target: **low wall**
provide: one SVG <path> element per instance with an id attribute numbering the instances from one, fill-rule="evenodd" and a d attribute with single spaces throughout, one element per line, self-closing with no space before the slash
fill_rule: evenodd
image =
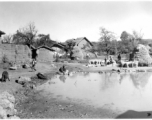
<path id="1" fill-rule="evenodd" d="M 31 59 L 31 51 L 28 46 L 24 45 L 7 44 L 0 44 L 0 62 L 2 62 L 3 57 L 6 56 L 6 58 L 7 58 L 9 62 L 14 62 L 18 63 L 29 62 Z"/>

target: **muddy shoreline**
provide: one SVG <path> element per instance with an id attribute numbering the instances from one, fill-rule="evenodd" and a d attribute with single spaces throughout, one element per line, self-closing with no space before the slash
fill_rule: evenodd
<path id="1" fill-rule="evenodd" d="M 125 115 L 129 113 L 127 111 L 113 110 L 112 109 L 112 105 L 108 104 L 107 104 L 100 108 L 97 108 L 93 106 L 86 104 L 80 100 L 70 99 L 63 100 L 61 96 L 54 97 L 54 95 L 53 94 L 48 97 L 46 91 L 40 91 L 35 89 L 31 89 L 27 87 L 22 87 L 14 82 L 16 78 L 20 75 L 26 75 L 32 77 L 32 81 L 34 82 L 36 86 L 39 86 L 43 84 L 48 81 L 52 82 L 51 81 L 51 80 L 57 73 L 58 68 L 64 64 L 62 63 L 55 65 L 58 67 L 54 68 L 49 69 L 51 67 L 47 64 L 39 64 L 36 72 L 31 72 L 22 70 L 22 73 L 18 74 L 20 72 L 18 71 L 15 72 L 9 71 L 12 72 L 11 76 L 12 80 L 11 83 L 9 82 L 6 83 L 6 88 L 4 82 L 3 85 L 1 84 L 2 88 L 1 90 L 3 91 L 8 88 L 9 85 L 10 87 L 10 91 L 12 91 L 14 96 L 15 96 L 16 100 L 15 108 L 16 108 L 18 112 L 17 115 L 21 118 L 50 118 L 120 118 L 129 118 L 129 116 L 132 116 L 132 118 L 151 118 L 151 114 L 149 117 L 148 115 L 152 113 L 151 111 L 143 112 L 139 112 L 133 111 L 127 115 Z M 87 67 L 83 67 L 82 64 L 69 64 L 68 67 L 69 71 L 95 72 L 101 73 L 104 72 L 112 71 L 113 72 L 117 72 L 117 70 L 113 70 L 116 68 L 111 68 L 99 70 L 99 68 L 95 68 L 89 69 Z M 48 76 L 49 80 L 41 80 L 34 76 L 39 72 L 40 72 Z M 142 116 L 140 115 L 143 114 Z"/>
<path id="2" fill-rule="evenodd" d="M 96 108 L 93 106 L 82 103 L 81 102 L 80 100 L 71 100 L 73 99 L 64 100 L 59 96 L 56 98 L 54 98 L 53 94 L 52 96 L 48 98 L 46 92 L 42 91 L 37 91 L 36 89 L 24 88 L 18 88 L 20 89 L 16 91 L 14 95 L 17 100 L 16 108 L 18 112 L 18 116 L 21 118 L 32 118 L 30 119 L 39 118 L 114 118 L 119 114 L 109 109 L 103 108 Z M 41 80 L 34 76 L 32 76 L 32 81 L 35 81 L 37 86 L 41 85 L 48 81 L 48 80 Z M 49 79 L 49 81 L 56 75 L 57 71 L 56 70 L 52 72 L 46 72 L 45 74 Z M 68 66 L 68 69 L 71 71 L 81 70 L 78 67 L 73 69 L 73 67 Z M 84 71 L 82 68 L 81 71 Z M 59 64 L 58 68 L 60 66 Z"/>
<path id="3" fill-rule="evenodd" d="M 16 106 L 16 108 L 18 111 L 18 116 L 21 118 L 28 119 L 28 118 L 32 119 L 37 118 L 61 118 L 59 119 L 68 118 L 115 118 L 118 114 L 113 111 L 109 109 L 95 108 L 92 106 L 86 105 L 82 103 L 75 102 L 71 100 L 65 101 L 60 99 L 60 96 L 57 98 L 52 97 L 52 98 L 45 96 L 41 95 L 44 93 L 41 91 L 34 92 L 34 91 L 27 94 L 25 99 Z"/>

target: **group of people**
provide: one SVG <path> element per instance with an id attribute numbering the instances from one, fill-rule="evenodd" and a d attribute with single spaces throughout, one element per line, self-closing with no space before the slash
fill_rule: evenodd
<path id="1" fill-rule="evenodd" d="M 105 58 L 105 65 L 113 64 L 117 62 L 117 63 L 121 61 L 121 54 L 118 54 L 117 59 L 118 60 L 114 60 L 112 56 L 109 56 Z"/>

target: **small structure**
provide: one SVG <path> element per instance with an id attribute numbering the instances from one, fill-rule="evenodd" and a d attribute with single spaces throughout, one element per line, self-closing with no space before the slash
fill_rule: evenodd
<path id="1" fill-rule="evenodd" d="M 43 45 L 37 48 L 38 50 L 39 48 L 39 52 L 37 60 L 40 62 L 53 62 L 56 58 L 56 52 L 57 54 L 59 49 L 64 51 L 63 48 L 64 50 L 64 46 L 62 44 L 54 43 L 54 44 L 47 46 L 48 45 Z"/>

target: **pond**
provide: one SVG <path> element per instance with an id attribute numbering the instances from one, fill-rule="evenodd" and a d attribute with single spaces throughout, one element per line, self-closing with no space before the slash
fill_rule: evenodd
<path id="1" fill-rule="evenodd" d="M 60 96 L 62 100 L 63 99 L 72 99 L 80 101 L 85 104 L 91 105 L 95 107 L 102 107 L 105 105 L 109 105 L 113 106 L 113 109 L 135 110 L 138 111 L 147 111 L 152 110 L 152 73 L 148 72 L 144 72 L 124 73 L 108 72 L 102 73 L 93 73 L 83 72 L 75 74 L 72 76 L 59 76 L 59 75 L 42 85 L 37 88 L 39 90 L 43 90 L 55 96 Z"/>

